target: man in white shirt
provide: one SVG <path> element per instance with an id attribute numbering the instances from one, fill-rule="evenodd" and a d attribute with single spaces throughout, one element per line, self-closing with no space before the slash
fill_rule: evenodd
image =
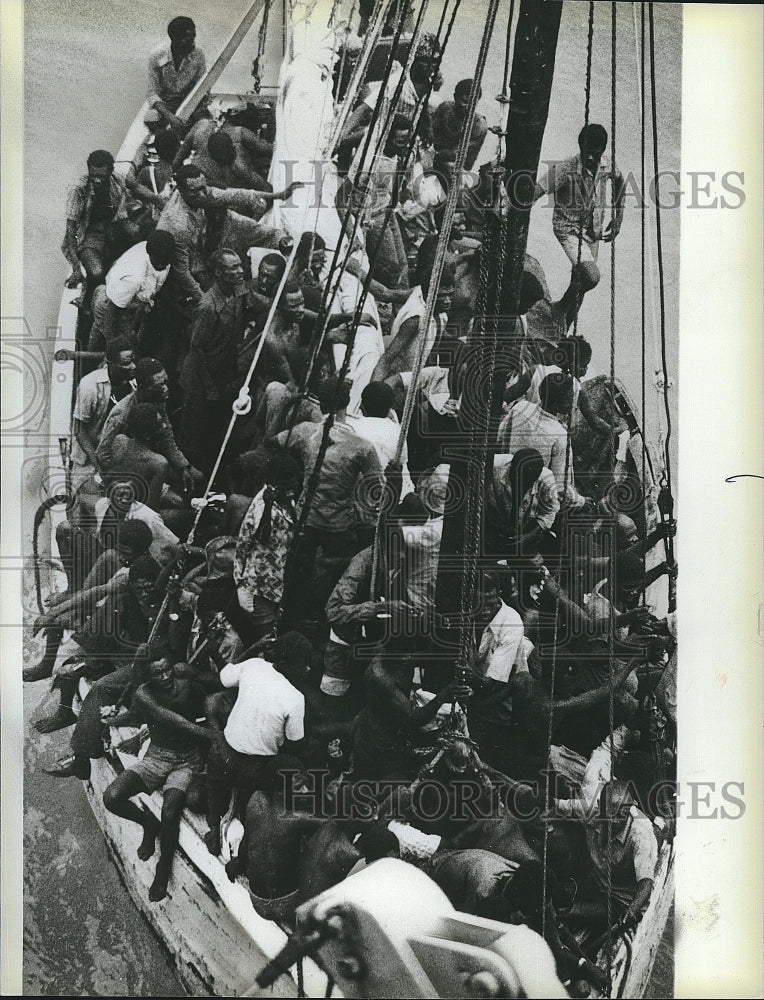
<path id="1" fill-rule="evenodd" d="M 94 321 L 91 330 L 88 349 L 92 351 L 100 350 L 117 336 L 126 336 L 135 344 L 138 320 L 153 306 L 155 297 L 168 276 L 175 245 L 173 235 L 163 230 L 154 230 L 146 241 L 136 244 L 120 256 L 106 275 L 105 284 L 96 288 L 93 298 Z"/>
<path id="2" fill-rule="evenodd" d="M 501 600 L 496 580 L 486 572 L 482 579 L 482 605 L 475 619 L 478 628 L 482 625 L 483 629 L 473 667 L 473 679 L 469 680 L 475 691 L 467 704 L 468 723 L 471 736 L 479 746 L 481 759 L 501 770 L 509 744 L 512 715 L 511 680 L 516 674 L 528 672 L 527 656 L 530 645 L 524 638 L 524 627 L 520 615 Z"/>
<path id="3" fill-rule="evenodd" d="M 224 688 L 238 688 L 236 699 L 223 732 L 223 737 L 213 748 L 208 759 L 207 814 L 209 829 L 205 841 L 212 855 L 220 854 L 220 820 L 228 810 L 232 790 L 236 788 L 236 810 L 243 816 L 248 801 L 254 790 L 272 790 L 278 779 L 278 766 L 287 763 L 284 754 L 295 754 L 301 747 L 304 736 L 305 697 L 297 687 L 307 679 L 312 655 L 311 643 L 298 633 L 291 632 L 281 637 L 272 650 L 273 663 L 257 658 L 227 665 L 221 670 L 220 681 Z"/>
<path id="4" fill-rule="evenodd" d="M 388 465 L 395 457 L 400 429 L 400 425 L 394 408 L 395 402 L 395 391 L 387 382 L 370 382 L 364 389 L 361 395 L 361 414 L 347 418 L 348 422 L 358 435 L 368 441 L 375 447 L 382 469 L 386 469 Z M 405 465 L 406 459 L 405 441 L 401 460 Z"/>

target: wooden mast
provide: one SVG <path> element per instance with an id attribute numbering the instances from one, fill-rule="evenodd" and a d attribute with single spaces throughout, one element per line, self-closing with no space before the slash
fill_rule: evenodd
<path id="1" fill-rule="evenodd" d="M 464 501 L 445 511 L 436 595 L 436 642 L 443 652 L 458 647 L 457 672 L 469 664 L 472 632 L 471 622 L 477 609 L 476 570 L 484 553 L 482 503 L 475 494 L 484 494 L 492 470 L 503 392 L 519 348 L 516 324 L 530 216 L 543 137 L 547 121 L 562 6 L 557 0 L 521 0 L 515 40 L 511 77 L 504 180 L 510 204 L 503 249 L 504 264 L 500 274 L 496 264 L 502 249 L 502 220 L 494 213 L 487 211 L 484 248 L 487 261 L 484 325 L 476 319 L 468 347 L 458 435 L 461 441 L 449 449 L 451 496 L 464 494 Z M 487 400 L 485 386 L 493 385 Z"/>

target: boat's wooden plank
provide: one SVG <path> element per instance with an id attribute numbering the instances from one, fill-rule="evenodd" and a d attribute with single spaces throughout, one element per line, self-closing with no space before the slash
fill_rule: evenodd
<path id="1" fill-rule="evenodd" d="M 629 962 L 626 947 L 621 943 L 614 957 L 614 984 L 613 995 L 628 998 L 640 997 L 644 994 L 666 926 L 674 897 L 674 868 L 675 848 L 673 843 L 664 845 L 660 855 L 650 902 L 637 928 L 631 943 L 631 956 Z M 606 961 L 602 954 L 600 963 L 604 968 Z"/>
<path id="2" fill-rule="evenodd" d="M 142 863 L 137 860 L 137 849 L 141 838 L 139 829 L 108 812 L 102 804 L 103 791 L 115 774 L 105 761 L 94 762 L 90 781 L 86 783 L 86 794 L 131 896 L 164 942 L 177 966 L 184 984 L 192 995 L 240 995 L 252 988 L 257 974 L 268 960 L 268 956 L 234 916 L 213 883 L 205 879 L 197 866 L 193 847 L 198 838 L 186 823 L 182 824 L 180 848 L 175 859 L 167 898 L 159 903 L 148 903 L 148 893 L 153 877 L 155 862 Z M 297 996 L 296 985 L 290 977 L 282 976 L 268 993 L 251 994 L 284 997 Z M 284 941 L 286 936 L 275 925 L 271 925 Z M 231 886 L 239 889 L 246 896 L 243 886 Z M 209 861 L 222 866 L 208 855 Z"/>
<path id="3" fill-rule="evenodd" d="M 191 116 L 201 101 L 216 83 L 263 8 L 265 0 L 255 0 L 212 65 L 179 107 L 176 116 L 185 121 Z"/>

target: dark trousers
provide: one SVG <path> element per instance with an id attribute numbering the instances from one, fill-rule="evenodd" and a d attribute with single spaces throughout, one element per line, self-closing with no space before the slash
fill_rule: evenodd
<path id="1" fill-rule="evenodd" d="M 240 816 L 244 815 L 248 801 L 255 790 L 267 791 L 274 787 L 277 775 L 279 756 L 257 756 L 239 753 L 224 740 L 211 746 L 207 764 L 207 802 L 208 824 L 212 830 L 228 810 L 232 791 L 236 789 L 236 811 Z"/>

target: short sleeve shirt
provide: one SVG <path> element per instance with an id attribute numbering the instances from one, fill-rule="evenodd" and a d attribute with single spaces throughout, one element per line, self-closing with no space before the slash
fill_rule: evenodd
<path id="1" fill-rule="evenodd" d="M 305 700 L 303 695 L 267 661 L 259 658 L 253 658 L 236 664 L 228 664 L 220 672 L 221 683 L 225 688 L 238 687 L 238 695 L 224 731 L 226 742 L 237 752 L 254 756 L 276 756 L 286 740 L 299 741 L 304 737 Z"/>

